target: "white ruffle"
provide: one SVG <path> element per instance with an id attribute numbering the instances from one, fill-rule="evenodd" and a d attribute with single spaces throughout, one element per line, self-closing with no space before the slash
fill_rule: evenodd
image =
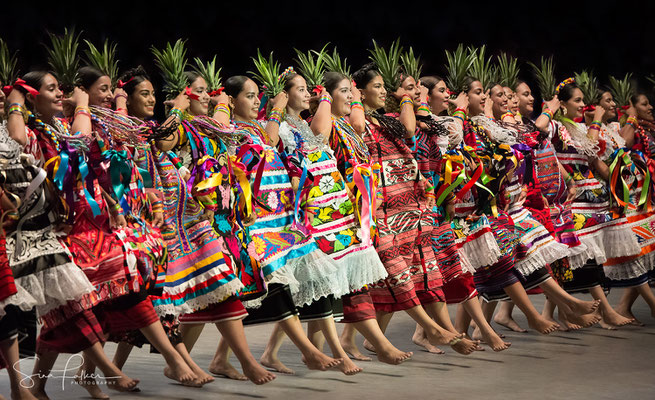
<path id="1" fill-rule="evenodd" d="M 653 270 L 655 266 L 655 252 L 650 252 L 636 259 L 622 263 L 608 266 L 604 265 L 603 269 L 605 274 L 609 279 L 617 281 L 637 278 Z"/>
<path id="2" fill-rule="evenodd" d="M 569 250 L 568 246 L 558 242 L 553 239 L 546 239 L 550 242 L 539 249 L 531 253 L 527 258 L 520 260 L 515 263 L 515 267 L 523 276 L 527 276 L 536 271 L 555 261 L 569 256 Z"/>
<path id="3" fill-rule="evenodd" d="M 500 249 L 494 237 L 493 233 L 488 232 L 473 240 L 464 242 L 458 249 L 459 258 L 466 258 L 470 268 L 476 269 L 495 264 L 499 259 L 501 255 Z"/>
<path id="4" fill-rule="evenodd" d="M 605 251 L 603 249 L 603 229 L 593 234 L 581 236 L 580 239 L 581 243 L 586 246 L 586 250 L 575 255 L 569 257 L 571 269 L 576 269 L 582 267 L 590 259 L 594 259 L 599 264 L 604 263 L 607 259 Z"/>
<path id="5" fill-rule="evenodd" d="M 76 264 L 70 262 L 64 264 L 15 279 L 15 284 L 17 288 L 17 293 L 0 303 L 0 308 L 10 304 L 16 306 L 27 312 L 36 306 L 37 317 L 42 317 L 52 310 L 66 304 L 70 301 L 79 300 L 87 294 L 92 293 L 95 289 L 84 273 Z"/>
<path id="6" fill-rule="evenodd" d="M 604 233 L 604 245 L 605 253 L 607 258 L 614 258 L 639 255 L 638 254 L 642 251 L 636 236 L 628 224 L 607 228 Z"/>
<path id="7" fill-rule="evenodd" d="M 381 261 L 377 252 L 374 247 L 370 246 L 365 249 L 351 253 L 336 261 L 336 263 L 345 267 L 346 280 L 349 292 L 360 290 L 366 285 L 369 285 L 387 277 L 388 274 Z"/>
<path id="8" fill-rule="evenodd" d="M 172 315 L 178 316 L 179 315 L 191 313 L 205 309 L 214 304 L 221 303 L 231 296 L 235 295 L 239 290 L 243 288 L 243 285 L 239 279 L 233 279 L 233 280 L 206 294 L 196 297 L 176 306 L 170 303 L 156 306 L 155 310 L 159 316 Z"/>
<path id="9" fill-rule="evenodd" d="M 292 260 L 289 264 L 292 266 L 296 280 L 299 284 L 290 286 L 294 303 L 298 308 L 309 304 L 323 297 L 333 294 L 335 298 L 339 298 L 345 294 L 349 293 L 348 281 L 346 277 L 345 268 L 340 268 L 332 258 L 319 250 L 317 250 Z"/>
<path id="10" fill-rule="evenodd" d="M 466 272 L 473 274 L 475 273 L 475 269 L 472 265 L 470 261 L 466 256 L 464 252 L 458 250 L 458 253 L 460 261 L 461 268 L 463 273 L 468 273 Z"/>

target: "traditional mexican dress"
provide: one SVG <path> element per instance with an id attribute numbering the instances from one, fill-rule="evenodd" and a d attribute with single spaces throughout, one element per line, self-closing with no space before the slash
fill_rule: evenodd
<path id="1" fill-rule="evenodd" d="M 376 241 L 376 248 L 388 274 L 386 278 L 372 285 L 371 293 L 376 309 L 388 312 L 400 311 L 437 301 L 445 301 L 442 289 L 442 278 L 432 246 L 432 230 L 435 223 L 435 215 L 431 210 L 427 210 L 424 196 L 425 182 L 420 173 L 412 152 L 403 139 L 394 135 L 368 119 L 363 139 L 371 153 L 371 161 L 380 165 L 379 191 L 383 194 L 377 213 L 378 237 Z"/>

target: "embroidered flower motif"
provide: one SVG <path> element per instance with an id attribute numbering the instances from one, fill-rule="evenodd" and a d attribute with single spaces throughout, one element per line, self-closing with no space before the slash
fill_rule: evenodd
<path id="1" fill-rule="evenodd" d="M 335 184 L 335 182 L 332 176 L 327 175 L 323 176 L 322 176 L 319 182 L 319 186 L 320 190 L 324 193 L 329 193 L 333 188 Z"/>
<path id="2" fill-rule="evenodd" d="M 278 197 L 277 199 L 277 194 L 274 192 L 270 192 L 268 195 L 267 202 L 268 206 L 273 210 L 276 210 L 279 204 Z"/>
<path id="3" fill-rule="evenodd" d="M 255 250 L 256 254 L 261 255 L 265 254 L 266 248 L 266 244 L 263 239 L 260 238 L 256 236 L 252 237 L 252 242 L 254 245 Z"/>

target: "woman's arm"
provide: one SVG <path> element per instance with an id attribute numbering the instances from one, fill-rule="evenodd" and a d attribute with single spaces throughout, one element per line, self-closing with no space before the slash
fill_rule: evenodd
<path id="1" fill-rule="evenodd" d="M 271 100 L 272 110 L 269 117 L 268 121 L 265 127 L 266 132 L 270 139 L 269 145 L 276 147 L 280 139 L 279 136 L 279 129 L 282 117 L 282 113 L 286 107 L 288 100 L 288 94 L 285 92 L 281 92 L 272 99 Z"/>

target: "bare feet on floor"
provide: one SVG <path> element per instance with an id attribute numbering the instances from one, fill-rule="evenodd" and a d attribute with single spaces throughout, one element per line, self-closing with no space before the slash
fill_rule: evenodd
<path id="1" fill-rule="evenodd" d="M 509 315 L 501 315 L 499 313 L 494 316 L 493 321 L 509 330 L 516 332 L 522 333 L 526 333 L 527 330 L 519 326 L 517 322 Z"/>
<path id="2" fill-rule="evenodd" d="M 376 353 L 376 349 L 375 348 L 369 341 L 365 339 L 363 343 L 363 347 L 367 350 L 373 353 Z"/>
<path id="3" fill-rule="evenodd" d="M 191 386 L 196 387 L 203 386 L 199 384 L 199 377 L 194 374 L 189 366 L 184 362 L 182 363 L 176 363 L 172 365 L 167 366 L 164 370 L 164 375 L 168 378 L 176 381 L 186 386 Z"/>
<path id="4" fill-rule="evenodd" d="M 93 376 L 94 375 L 88 376 L 86 372 L 80 369 L 77 373 L 77 375 L 74 380 L 76 384 L 85 389 L 88 393 L 93 399 L 108 399 L 111 397 L 103 392 Z"/>
<path id="5" fill-rule="evenodd" d="M 601 327 L 603 324 L 615 327 L 623 326 L 631 324 L 635 321 L 633 317 L 625 317 L 613 309 L 610 309 L 610 311 L 605 313 L 606 312 L 601 312 L 602 316 Z"/>
<path id="6" fill-rule="evenodd" d="M 617 313 L 625 318 L 631 319 L 632 320 L 631 325 L 640 326 L 645 326 L 645 324 L 638 320 L 632 313 L 629 307 L 625 307 L 620 304 L 616 309 Z"/>
<path id="7" fill-rule="evenodd" d="M 275 371 L 281 373 L 289 375 L 294 375 L 295 371 L 289 368 L 280 361 L 278 357 L 273 357 L 270 353 L 264 352 L 259 361 L 265 367 Z"/>
<path id="8" fill-rule="evenodd" d="M 244 381 L 249 379 L 247 377 L 236 370 L 229 362 L 224 362 L 220 361 L 215 363 L 213 361 L 210 365 L 208 369 L 210 373 L 218 376 L 222 376 L 230 379 Z"/>
<path id="9" fill-rule="evenodd" d="M 511 342 L 505 342 L 495 331 L 491 330 L 488 332 L 482 332 L 482 336 L 485 343 L 490 346 L 493 350 L 497 352 L 502 351 L 507 349 L 511 346 Z"/>
<path id="10" fill-rule="evenodd" d="M 437 347 L 429 343 L 427 337 L 419 333 L 415 332 L 412 338 L 413 343 L 421 347 L 425 348 L 427 352 L 434 354 L 444 354 L 445 352 Z"/>
<path id="11" fill-rule="evenodd" d="M 566 319 L 572 323 L 586 328 L 592 326 L 601 321 L 600 311 L 596 311 L 590 314 L 580 315 L 571 315 L 567 314 Z"/>
<path id="12" fill-rule="evenodd" d="M 170 379 L 178 382 L 184 386 L 191 387 L 202 387 L 203 384 L 201 383 L 200 378 L 193 374 L 193 378 L 190 380 L 186 376 L 184 381 L 177 379 L 178 377 L 169 366 L 165 367 L 163 372 L 166 377 Z"/>
<path id="13" fill-rule="evenodd" d="M 308 357 L 303 356 L 303 362 L 307 365 L 308 369 L 313 370 L 318 370 L 325 371 L 329 369 L 333 368 L 343 363 L 343 358 L 335 359 L 324 354 L 318 351 L 315 351 Z"/>
<path id="14" fill-rule="evenodd" d="M 139 380 L 129 378 L 129 377 L 122 373 L 116 378 L 107 378 L 107 387 L 113 390 L 121 392 L 127 392 L 136 391 Z"/>
<path id="15" fill-rule="evenodd" d="M 277 376 L 268 371 L 259 364 L 253 361 L 254 362 L 244 365 L 242 365 L 244 374 L 249 380 L 258 385 L 262 385 L 273 381 Z"/>
<path id="16" fill-rule="evenodd" d="M 197 376 L 198 380 L 197 382 L 201 384 L 202 385 L 212 382 L 216 379 L 215 378 L 206 372 L 196 364 L 192 362 L 192 365 L 188 365 L 196 376 Z"/>
<path id="17" fill-rule="evenodd" d="M 413 352 L 404 352 L 392 346 L 391 345 L 390 349 L 384 351 L 380 351 L 376 354 L 379 361 L 387 364 L 396 365 L 408 360 L 413 356 Z"/>
<path id="18" fill-rule="evenodd" d="M 343 361 L 338 367 L 339 370 L 346 375 L 353 375 L 357 374 L 362 371 L 362 368 L 358 367 L 354 362 L 347 357 L 344 357 L 340 359 Z"/>
<path id="19" fill-rule="evenodd" d="M 542 334 L 548 334 L 553 332 L 559 329 L 561 327 L 556 322 L 548 320 L 540 315 L 538 317 L 533 319 L 528 318 L 528 323 L 529 327 L 537 331 Z"/>
<path id="20" fill-rule="evenodd" d="M 363 355 L 354 343 L 348 343 L 344 340 L 340 340 L 341 345 L 345 352 L 353 359 L 359 361 L 372 361 L 372 358 L 367 356 Z"/>
<path id="21" fill-rule="evenodd" d="M 600 304 L 600 300 L 586 301 L 581 300 L 577 299 L 574 303 L 570 305 L 571 310 L 573 313 L 583 315 L 592 313 L 598 310 Z"/>

